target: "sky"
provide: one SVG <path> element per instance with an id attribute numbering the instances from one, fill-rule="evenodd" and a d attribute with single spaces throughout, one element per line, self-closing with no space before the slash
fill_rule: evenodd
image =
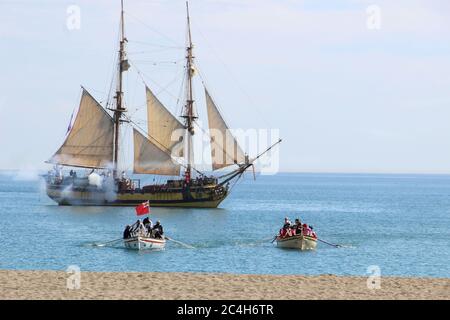
<path id="1" fill-rule="evenodd" d="M 436 173 L 450 173 L 450 2 L 443 0 L 374 0 L 368 1 L 330 0 L 191 0 L 190 5 L 196 61 L 202 77 L 197 79 L 198 112 L 203 114 L 201 79 L 206 83 L 231 127 L 257 130 L 278 129 L 283 142 L 279 150 L 279 170 L 286 172 Z M 46 169 L 45 163 L 62 143 L 72 113 L 79 103 L 80 85 L 85 86 L 101 103 L 106 99 L 113 74 L 113 65 L 117 47 L 120 0 L 50 0 L 16 1 L 0 0 L 0 50 L 3 62 L 0 77 L 0 169 Z M 137 119 L 142 118 L 144 95 L 141 77 L 158 93 L 160 98 L 174 114 L 179 113 L 179 83 L 175 80 L 182 70 L 186 28 L 184 0 L 125 0 L 125 15 L 129 57 L 139 68 L 141 75 L 136 72 L 126 76 L 127 106 Z M 79 25 L 73 20 L 75 7 L 79 12 Z"/>

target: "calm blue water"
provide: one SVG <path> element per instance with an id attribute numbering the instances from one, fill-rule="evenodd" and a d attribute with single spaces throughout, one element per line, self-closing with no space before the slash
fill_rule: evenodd
<path id="1" fill-rule="evenodd" d="M 169 237 L 194 245 L 197 249 L 188 249 L 169 242 L 165 251 L 140 253 L 121 248 L 95 247 L 93 243 L 104 242 L 121 237 L 123 226 L 136 220 L 134 208 L 84 207 L 59 207 L 46 197 L 40 180 L 28 180 L 23 177 L 0 173 L 0 269 L 45 269 L 64 270 L 70 265 L 78 265 L 82 270 L 97 271 L 162 271 L 217 272 L 272 274 L 315 274 L 366 275 L 369 265 L 378 265 L 383 275 L 450 277 L 450 175 L 355 175 L 333 174 L 281 174 L 274 176 L 260 176 L 255 182 L 249 176 L 238 184 L 219 209 L 178 209 L 152 208 L 152 218 L 161 220 Z M 299 217 L 313 226 L 320 237 L 330 242 L 342 244 L 347 247 L 337 249 L 320 243 L 316 252 L 301 252 L 276 248 L 270 241 L 287 214 L 292 219 Z"/>

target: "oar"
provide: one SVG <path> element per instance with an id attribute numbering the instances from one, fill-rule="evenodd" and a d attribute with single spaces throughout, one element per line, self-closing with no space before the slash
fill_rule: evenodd
<path id="1" fill-rule="evenodd" d="M 120 238 L 118 239 L 112 240 L 105 243 L 99 244 L 95 244 L 95 246 L 103 247 L 109 244 L 117 242 L 122 240 L 124 239 Z"/>
<path id="2" fill-rule="evenodd" d="M 337 248 L 341 247 L 341 245 L 335 244 L 330 243 L 321 239 L 317 239 L 317 240 L 329 245 L 334 247 Z"/>
<path id="3" fill-rule="evenodd" d="M 192 246 L 187 244 L 173 239 L 166 236 L 165 239 L 181 245 L 186 247 L 190 249 L 194 249 L 196 248 Z"/>
<path id="4" fill-rule="evenodd" d="M 275 236 L 271 242 L 272 243 L 276 240 L 277 236 Z"/>

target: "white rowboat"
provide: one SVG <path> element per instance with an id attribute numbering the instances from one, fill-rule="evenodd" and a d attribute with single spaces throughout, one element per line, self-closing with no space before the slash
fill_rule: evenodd
<path id="1" fill-rule="evenodd" d="M 153 249 L 155 250 L 160 249 L 164 249 L 166 243 L 166 239 L 159 239 L 150 237 L 140 236 L 134 236 L 123 240 L 126 248 L 130 249 L 139 250 L 146 250 Z"/>
<path id="2" fill-rule="evenodd" d="M 290 248 L 302 250 L 313 250 L 316 248 L 317 244 L 317 238 L 311 237 L 313 236 L 293 235 L 295 236 L 290 236 L 282 238 L 283 237 L 277 236 L 276 238 L 277 246 L 281 248 Z"/>

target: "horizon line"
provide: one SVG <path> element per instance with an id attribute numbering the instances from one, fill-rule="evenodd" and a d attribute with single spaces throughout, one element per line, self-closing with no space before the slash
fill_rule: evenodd
<path id="1" fill-rule="evenodd" d="M 423 171 L 411 172 L 381 171 L 280 171 L 274 174 L 263 174 L 267 176 L 282 174 L 329 174 L 334 175 L 338 174 L 357 175 L 450 175 L 450 169 L 449 171 L 431 172 Z M 31 169 L 23 168 L 25 169 L 13 168 L 0 168 L 0 172 L 19 172 L 17 171 L 28 172 L 33 171 L 40 172 L 49 171 L 44 169 Z M 261 175 L 261 172 L 255 172 L 259 175 Z M 124 170 L 128 172 L 133 170 Z"/>

